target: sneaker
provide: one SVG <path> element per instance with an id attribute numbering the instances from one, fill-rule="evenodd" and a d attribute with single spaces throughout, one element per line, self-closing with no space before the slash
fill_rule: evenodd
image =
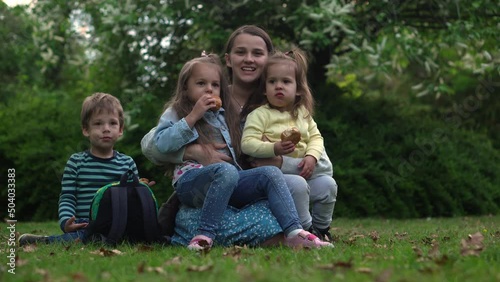
<path id="1" fill-rule="evenodd" d="M 188 246 L 189 251 L 190 250 L 199 251 L 208 250 L 212 247 L 213 241 L 212 239 L 206 236 L 202 235 L 197 235 L 191 240 Z"/>
<path id="2" fill-rule="evenodd" d="M 27 234 L 23 234 L 18 238 L 18 242 L 19 246 L 22 246 L 30 244 L 43 243 L 48 243 L 48 236 L 44 236 L 31 234 L 25 233 Z"/>
<path id="3" fill-rule="evenodd" d="M 285 240 L 285 245 L 291 247 L 316 248 L 329 247 L 333 247 L 332 243 L 322 241 L 316 236 L 313 234 L 307 231 L 304 230 L 300 232 L 295 236 L 291 238 L 286 237 Z"/>
<path id="4" fill-rule="evenodd" d="M 330 232 L 329 233 L 329 228 L 324 229 L 320 229 L 313 226 L 312 226 L 307 230 L 311 233 L 318 237 L 320 240 L 328 242 L 333 242 L 333 238 Z"/>

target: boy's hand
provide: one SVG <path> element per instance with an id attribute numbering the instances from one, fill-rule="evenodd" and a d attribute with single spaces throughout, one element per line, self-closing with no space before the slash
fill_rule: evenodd
<path id="1" fill-rule="evenodd" d="M 81 229 L 87 227 L 88 223 L 74 223 L 75 219 L 76 221 L 75 215 L 67 220 L 65 224 L 64 231 L 65 233 L 72 232 L 77 231 L 75 230 Z"/>
<path id="2" fill-rule="evenodd" d="M 157 183 L 153 180 L 150 181 L 149 179 L 145 178 L 141 178 L 140 177 L 139 182 L 141 182 L 149 186 L 150 187 L 156 184 Z"/>
<path id="3" fill-rule="evenodd" d="M 309 155 L 306 155 L 303 160 L 299 163 L 298 167 L 299 169 L 302 168 L 300 175 L 301 176 L 305 179 L 309 179 L 312 175 L 315 168 L 315 167 L 317 160 L 313 157 Z"/>
<path id="4" fill-rule="evenodd" d="M 274 152 L 276 156 L 285 155 L 291 153 L 295 150 L 295 144 L 291 141 L 278 141 L 274 143 Z"/>

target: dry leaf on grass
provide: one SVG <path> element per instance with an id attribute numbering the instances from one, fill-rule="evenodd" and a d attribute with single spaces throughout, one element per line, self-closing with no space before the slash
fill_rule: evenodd
<path id="1" fill-rule="evenodd" d="M 153 272 L 159 274 L 165 274 L 165 272 L 163 268 L 159 267 L 148 267 L 145 269 L 149 272 Z"/>
<path id="2" fill-rule="evenodd" d="M 175 257 L 171 259 L 166 261 L 163 265 L 167 266 L 170 265 L 180 265 L 182 260 L 182 257 L 178 256 Z"/>
<path id="3" fill-rule="evenodd" d="M 137 273 L 144 273 L 145 267 L 145 262 L 143 261 L 138 265 L 137 269 Z"/>
<path id="4" fill-rule="evenodd" d="M 141 244 L 136 247 L 137 251 L 142 252 L 150 252 L 154 250 L 154 247 L 153 247 L 149 245 L 147 245 Z"/>
<path id="5" fill-rule="evenodd" d="M 88 281 L 88 280 L 84 274 L 79 272 L 77 273 L 75 273 L 71 274 L 72 281 Z"/>
<path id="6" fill-rule="evenodd" d="M 112 250 L 108 250 L 104 248 L 101 247 L 100 249 L 89 253 L 99 255 L 101 256 L 108 257 L 116 255 L 120 255 L 124 254 L 120 251 L 116 249 Z"/>
<path id="7" fill-rule="evenodd" d="M 476 232 L 476 233 L 470 235 L 469 234 L 467 239 L 462 239 L 461 244 L 461 255 L 466 256 L 479 256 L 479 255 L 484 249 L 484 245 L 483 243 L 484 237 L 480 232 Z"/>
<path id="8" fill-rule="evenodd" d="M 191 265 L 193 266 L 188 266 L 187 270 L 193 272 L 203 272 L 211 270 L 213 267 L 212 263 L 207 265 L 197 266 Z"/>
<path id="9" fill-rule="evenodd" d="M 38 248 L 36 244 L 29 244 L 24 246 L 23 245 L 22 250 L 27 253 L 35 252 Z"/>
<path id="10" fill-rule="evenodd" d="M 342 261 L 335 262 L 330 264 L 321 265 L 317 266 L 317 268 L 325 270 L 329 270 L 346 269 L 350 269 L 353 267 L 352 258 L 350 260 L 346 262 Z"/>
<path id="11" fill-rule="evenodd" d="M 377 242 L 380 237 L 377 231 L 372 231 L 371 233 L 370 231 L 369 237 L 375 242 Z"/>
<path id="12" fill-rule="evenodd" d="M 242 253 L 243 247 L 238 246 L 234 246 L 229 248 L 226 249 L 226 252 L 223 253 L 223 256 L 231 257 L 232 259 L 236 261 L 240 259 L 242 255 Z"/>
<path id="13" fill-rule="evenodd" d="M 371 274 L 374 271 L 370 268 L 364 267 L 359 267 L 361 268 L 357 268 L 355 271 L 359 273 Z"/>

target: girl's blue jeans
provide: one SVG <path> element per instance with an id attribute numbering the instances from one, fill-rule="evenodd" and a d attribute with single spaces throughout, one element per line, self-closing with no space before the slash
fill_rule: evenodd
<path id="1" fill-rule="evenodd" d="M 182 203 L 190 206 L 202 208 L 199 229 L 199 233 L 214 239 L 217 227 L 228 204 L 238 209 L 263 199 L 268 199 L 271 210 L 286 235 L 293 230 L 302 228 L 293 200 L 282 173 L 277 167 L 267 166 L 244 170 L 238 170 L 232 165 L 228 163 L 217 163 L 198 169 L 187 170 L 176 184 L 176 190 Z"/>

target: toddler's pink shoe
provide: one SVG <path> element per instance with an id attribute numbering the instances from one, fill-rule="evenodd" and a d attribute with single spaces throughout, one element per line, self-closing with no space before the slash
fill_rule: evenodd
<path id="1" fill-rule="evenodd" d="M 295 236 L 290 238 L 286 237 L 285 238 L 285 245 L 294 248 L 301 248 L 299 247 L 308 248 L 318 248 L 329 247 L 333 248 L 335 246 L 334 245 L 328 242 L 322 241 L 316 236 L 304 230 L 300 232 Z"/>
<path id="2" fill-rule="evenodd" d="M 212 247 L 213 241 L 212 239 L 206 236 L 202 235 L 197 235 L 191 240 L 188 246 L 188 249 L 191 250 L 197 251 L 208 250 Z"/>

